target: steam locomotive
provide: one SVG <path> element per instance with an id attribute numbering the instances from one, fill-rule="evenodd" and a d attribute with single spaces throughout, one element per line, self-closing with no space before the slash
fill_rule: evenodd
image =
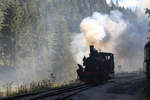
<path id="1" fill-rule="evenodd" d="M 150 90 L 150 40 L 145 44 L 144 49 L 144 66 L 145 64 L 144 68 L 145 66 L 145 72 L 147 81 L 147 85 L 146 88 L 147 86 L 147 91 L 149 92 L 147 92 L 150 97 L 150 92 L 149 94 Z"/>
<path id="2" fill-rule="evenodd" d="M 89 57 L 86 58 L 84 55 L 83 62 L 83 66 L 79 64 L 78 65 L 79 68 L 78 68 L 77 72 L 79 80 L 84 81 L 82 82 L 95 83 L 97 84 L 104 83 L 108 80 L 112 78 L 113 78 L 114 74 L 114 57 L 112 53 L 99 52 L 95 49 L 93 45 L 91 45 L 90 48 L 90 52 Z M 83 67 L 84 65 L 84 69 Z"/>
<path id="3" fill-rule="evenodd" d="M 145 66 L 145 71 L 147 82 L 146 81 L 147 85 L 146 86 L 147 94 L 150 98 L 150 40 L 145 44 L 144 49 L 144 66 L 145 64 L 144 68 Z M 146 8 L 145 11 L 146 9 L 145 14 L 148 14 L 150 18 L 150 9 Z M 150 30 L 149 31 L 150 33 Z M 149 37 L 149 39 L 150 39 L 150 38 Z"/>
<path id="4" fill-rule="evenodd" d="M 145 44 L 144 51 L 144 62 L 145 66 L 143 67 L 145 67 L 145 71 L 147 78 L 148 82 L 150 82 L 150 40 Z"/>

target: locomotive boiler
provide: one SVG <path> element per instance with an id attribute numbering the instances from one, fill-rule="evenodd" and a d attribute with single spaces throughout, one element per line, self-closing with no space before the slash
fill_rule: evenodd
<path id="1" fill-rule="evenodd" d="M 96 84 L 103 83 L 112 78 L 113 78 L 114 74 L 114 57 L 112 53 L 99 52 L 95 49 L 93 45 L 91 45 L 90 48 L 90 52 L 89 57 L 86 58 L 84 55 L 83 61 L 83 65 L 78 64 L 79 70 L 78 68 L 77 72 L 79 79 L 80 80 L 85 82 L 96 83 Z M 84 65 L 84 69 L 83 67 Z"/>

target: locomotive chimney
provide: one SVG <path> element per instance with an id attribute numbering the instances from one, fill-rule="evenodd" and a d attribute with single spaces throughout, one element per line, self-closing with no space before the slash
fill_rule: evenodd
<path id="1" fill-rule="evenodd" d="M 98 55 L 98 51 L 94 48 L 94 45 L 90 45 L 90 55 L 89 53 L 90 57 L 92 56 L 94 56 Z"/>
<path id="2" fill-rule="evenodd" d="M 94 51 L 94 45 L 90 45 L 90 53 Z"/>

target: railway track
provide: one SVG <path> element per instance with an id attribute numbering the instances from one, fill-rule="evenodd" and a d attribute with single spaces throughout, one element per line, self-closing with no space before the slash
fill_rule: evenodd
<path id="1" fill-rule="evenodd" d="M 33 93 L 26 94 L 14 96 L 5 98 L 1 98 L 0 100 L 65 100 L 74 95 L 80 92 L 95 86 L 95 85 L 90 84 L 76 83 L 77 84 L 72 84 L 68 86 L 58 88 L 42 91 L 41 91 Z M 121 78 L 115 78 L 111 80 L 110 80 L 106 83 L 110 83 L 115 82 L 117 86 L 117 84 L 122 84 L 121 86 L 125 83 L 126 85 L 129 81 L 130 85 L 132 81 L 133 83 L 135 80 L 139 80 L 139 75 L 138 77 L 134 77 L 135 76 L 131 77 L 128 77 L 128 80 L 126 77 L 119 79 Z M 143 77 L 145 76 L 140 76 Z"/>
<path id="2" fill-rule="evenodd" d="M 89 84 L 84 84 L 80 85 L 73 87 L 66 88 L 54 91 L 50 91 L 46 93 L 41 94 L 37 96 L 35 96 L 31 98 L 28 99 L 31 100 L 40 100 L 43 99 L 41 100 L 45 99 L 49 100 L 47 99 L 56 100 L 65 100 L 70 97 L 80 92 L 90 88 L 94 86 L 95 85 Z"/>
<path id="3" fill-rule="evenodd" d="M 89 88 L 95 86 L 91 84 L 78 84 L 76 85 L 69 86 L 67 87 L 63 87 L 55 89 L 48 90 L 46 91 L 42 91 L 34 93 L 20 95 L 6 98 L 1 98 L 0 100 L 42 100 L 40 99 L 44 100 L 43 99 L 45 100 L 47 98 L 53 98 L 53 100 L 64 100 L 70 97 L 71 96 L 76 94 Z"/>

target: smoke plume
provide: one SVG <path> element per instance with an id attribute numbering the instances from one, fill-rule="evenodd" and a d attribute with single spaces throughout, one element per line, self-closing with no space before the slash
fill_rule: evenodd
<path id="1" fill-rule="evenodd" d="M 127 21 L 123 20 L 122 17 L 122 13 L 117 10 L 113 10 L 115 11 L 111 11 L 110 15 L 106 14 L 103 15 L 103 14 L 96 12 L 94 12 L 92 16 L 87 18 L 83 19 L 80 25 L 81 31 L 83 33 L 78 34 L 73 38 L 72 45 L 72 52 L 75 56 L 76 61 L 79 63 L 81 63 L 82 59 L 83 56 L 88 54 L 88 46 L 90 45 L 94 45 L 97 50 L 100 50 L 108 52 L 114 52 L 116 43 L 115 42 L 116 40 L 125 29 L 126 29 L 127 25 Z M 119 28 L 116 28 L 117 27 Z"/>
<path id="2" fill-rule="evenodd" d="M 81 33 L 77 34 L 73 37 L 73 40 L 71 45 L 73 56 L 77 63 L 82 63 L 83 54 L 84 55 L 88 56 L 88 46 L 90 45 L 94 45 L 97 50 L 100 50 L 104 52 L 110 52 L 114 53 L 115 57 L 116 72 L 118 70 L 117 66 L 122 64 L 122 71 L 126 71 L 130 72 L 132 71 L 136 71 L 142 68 L 143 64 L 144 53 L 144 49 L 143 51 L 145 40 L 147 35 L 145 33 L 147 32 L 148 26 L 146 22 L 147 22 L 147 18 L 141 13 L 133 12 L 133 15 L 129 16 L 118 10 L 113 10 L 108 14 L 102 14 L 98 12 L 94 12 L 92 16 L 83 19 L 80 25 Z"/>

